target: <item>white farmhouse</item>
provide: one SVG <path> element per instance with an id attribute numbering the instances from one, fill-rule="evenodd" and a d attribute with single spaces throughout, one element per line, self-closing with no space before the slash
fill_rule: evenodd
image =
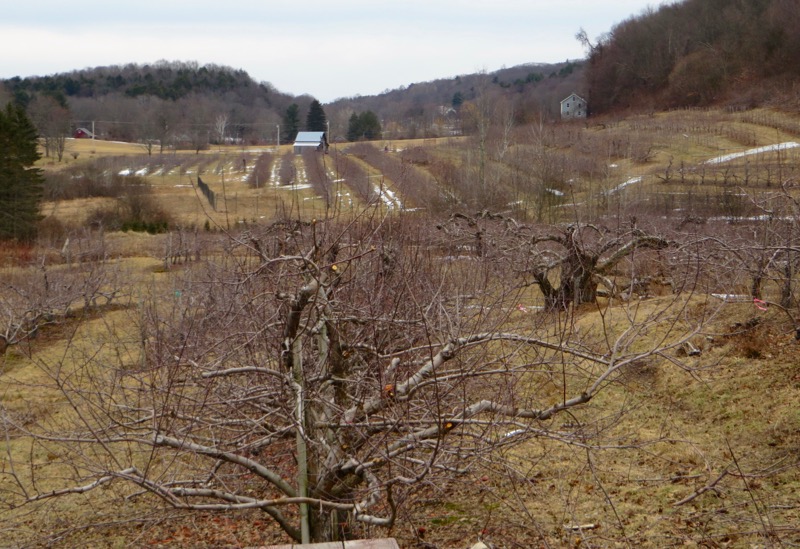
<path id="1" fill-rule="evenodd" d="M 561 101 L 561 119 L 582 118 L 586 118 L 587 114 L 587 104 L 586 100 L 574 93 L 573 93 Z"/>

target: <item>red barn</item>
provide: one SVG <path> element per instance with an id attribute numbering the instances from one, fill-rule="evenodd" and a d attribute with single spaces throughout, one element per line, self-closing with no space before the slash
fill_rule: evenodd
<path id="1" fill-rule="evenodd" d="M 85 128 L 77 128 L 73 133 L 73 138 L 80 139 L 93 139 L 94 137 L 91 131 Z"/>

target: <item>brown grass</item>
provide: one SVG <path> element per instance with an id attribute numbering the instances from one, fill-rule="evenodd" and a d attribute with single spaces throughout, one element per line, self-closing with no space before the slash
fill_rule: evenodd
<path id="1" fill-rule="evenodd" d="M 797 458 L 800 447 L 800 389 L 797 358 L 800 347 L 780 313 L 756 311 L 751 304 L 720 304 L 698 296 L 689 303 L 674 302 L 690 316 L 720 306 L 722 314 L 695 340 L 703 355 L 686 359 L 691 369 L 680 369 L 664 356 L 628 366 L 620 380 L 574 417 L 558 416 L 556 429 L 572 430 L 606 417 L 603 448 L 588 448 L 537 438 L 506 453 L 503 467 L 495 463 L 468 473 L 449 486 L 421 486 L 411 492 L 415 502 L 392 533 L 405 548 L 422 541 L 444 548 L 469 546 L 480 537 L 501 547 L 536 547 L 546 540 L 550 547 L 677 546 L 736 547 L 764 546 L 766 529 L 787 543 L 800 544 L 800 475 Z M 0 510 L 3 543 L 23 545 L 39 538 L 43 531 L 57 532 L 88 521 L 108 527 L 76 531 L 54 544 L 60 546 L 200 545 L 214 543 L 252 545 L 283 539 L 270 522 L 253 515 L 220 516 L 149 512 L 147 500 L 129 499 L 130 489 L 116 487 L 20 509 Z M 756 120 L 773 120 L 774 112 L 734 113 L 691 111 L 628 119 L 586 129 L 590 145 L 602 153 L 603 145 L 635 131 L 640 142 L 654 144 L 653 158 L 643 163 L 632 156 L 609 159 L 618 165 L 577 189 L 576 201 L 587 201 L 599 188 L 610 188 L 634 174 L 646 177 L 626 200 L 664 189 L 667 164 L 694 166 L 715 155 L 798 138 L 784 128 L 752 123 Z M 271 187 L 251 188 L 236 166 L 243 152 L 233 147 L 193 154 L 180 152 L 181 170 L 148 178 L 160 203 L 181 225 L 220 230 L 246 223 L 262 223 L 288 214 L 309 219 L 326 213 L 313 191 Z M 0 398 L 4 412 L 33 427 L 36 422 L 68 421 L 72 414 L 42 364 L 70 363 L 66 344 L 82 356 L 96 353 L 95 364 L 137 363 L 136 346 L 130 309 L 109 311 L 69 327 L 60 337 L 43 337 L 24 348 L 11 348 L 0 360 Z M 160 273 L 166 236 L 125 233 L 104 235 L 111 256 L 126 257 L 131 297 L 152 287 L 170 288 L 169 273 Z M 601 308 L 584 307 L 574 327 L 600 347 L 606 335 L 599 331 L 602 315 L 609 334 L 620 333 L 633 317 L 641 319 L 674 297 L 667 296 Z M 37 473 L 59 477 L 69 469 L 64 457 L 45 444 L 33 444 L 19 432 L 0 444 L 4 452 Z M 84 140 L 69 142 L 65 163 L 86 162 L 99 157 L 144 154 L 137 145 Z M 44 204 L 43 213 L 71 224 L 82 224 L 88 211 L 105 203 L 103 198 Z M 211 154 L 216 159 L 201 176 L 221 196 L 217 212 L 188 183 Z M 716 486 L 681 506 L 675 505 L 716 480 L 725 470 L 729 472 Z M 6 469 L 1 469 L 0 491 L 16 491 Z M 447 143 L 419 143 L 453 158 Z M 521 305 L 538 304 L 537 292 L 521 293 Z M 528 313 L 512 312 L 509 323 L 529 323 Z M 124 348 L 102 345 L 121 336 L 131 344 Z M 563 526 L 595 524 L 597 528 L 569 532 Z M 783 156 L 786 164 L 798 161 L 796 151 Z M 756 314 L 760 320 L 752 329 L 741 330 Z M 673 192 L 688 189 L 671 182 Z M 615 415 L 624 413 L 624 421 L 613 422 Z M 658 327 L 646 337 L 659 337 Z"/>

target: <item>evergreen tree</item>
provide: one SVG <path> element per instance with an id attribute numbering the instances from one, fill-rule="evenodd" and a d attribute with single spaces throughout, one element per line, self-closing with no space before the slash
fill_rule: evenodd
<path id="1" fill-rule="evenodd" d="M 318 100 L 314 100 L 311 102 L 307 116 L 306 125 L 306 131 L 327 131 L 327 119 L 321 104 Z"/>
<path id="2" fill-rule="evenodd" d="M 37 223 L 40 219 L 39 206 L 42 196 L 43 175 L 40 169 L 32 167 L 41 156 L 37 149 L 37 132 L 21 106 L 8 104 L 4 111 L 0 110 L 0 239 L 15 239 L 27 242 L 36 236 Z"/>
<path id="3" fill-rule="evenodd" d="M 370 140 L 379 139 L 382 132 L 380 122 L 377 116 L 374 112 L 368 110 L 357 115 L 353 113 L 349 120 L 347 136 L 348 141 L 357 141 L 361 139 Z"/>
<path id="4" fill-rule="evenodd" d="M 364 138 L 368 140 L 380 139 L 382 131 L 380 122 L 376 114 L 373 111 L 369 110 L 359 114 L 359 122 L 361 131 Z"/>
<path id="5" fill-rule="evenodd" d="M 283 122 L 283 137 L 282 142 L 289 143 L 294 141 L 300 128 L 300 123 L 299 106 L 294 103 L 288 107 L 284 115 Z"/>
<path id="6" fill-rule="evenodd" d="M 348 128 L 346 136 L 347 140 L 352 142 L 356 141 L 361 138 L 362 133 L 359 120 L 359 116 L 354 112 L 351 116 L 349 120 Z"/>

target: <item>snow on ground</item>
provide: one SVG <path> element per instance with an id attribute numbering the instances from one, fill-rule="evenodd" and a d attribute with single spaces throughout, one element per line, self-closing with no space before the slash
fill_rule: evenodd
<path id="1" fill-rule="evenodd" d="M 733 223 L 748 222 L 785 221 L 792 221 L 795 219 L 790 216 L 781 216 L 760 215 L 756 216 L 721 216 L 711 217 L 707 219 L 708 221 Z"/>
<path id="2" fill-rule="evenodd" d="M 733 303 L 750 302 L 754 299 L 750 296 L 742 294 L 733 294 L 711 293 L 712 297 L 719 299 L 725 302 L 735 302 Z"/>
<path id="3" fill-rule="evenodd" d="M 759 147 L 740 152 L 723 155 L 705 161 L 704 164 L 719 164 L 743 157 L 753 155 L 790 149 L 800 147 L 800 143 L 794 142 L 785 142 L 777 144 Z"/>
<path id="4" fill-rule="evenodd" d="M 280 169 L 284 158 L 277 158 L 272 164 L 272 168 L 270 174 L 269 185 L 275 186 L 279 186 L 280 182 Z"/>
<path id="5" fill-rule="evenodd" d="M 341 207 L 351 208 L 355 206 L 350 192 L 345 190 L 337 190 L 337 198 Z"/>
<path id="6" fill-rule="evenodd" d="M 381 188 L 381 186 L 375 185 L 374 189 L 380 199 L 384 204 L 387 208 L 392 209 L 396 208 L 399 209 L 403 209 L 402 204 L 394 192 L 387 188 Z"/>
<path id="7" fill-rule="evenodd" d="M 608 190 L 605 194 L 610 195 L 616 193 L 629 186 L 641 182 L 643 178 L 640 176 L 629 178 L 629 179 L 617 186 L 612 189 Z"/>
<path id="8" fill-rule="evenodd" d="M 297 167 L 296 174 L 296 186 L 308 184 L 307 172 L 306 171 L 305 166 L 302 162 L 298 168 Z"/>

